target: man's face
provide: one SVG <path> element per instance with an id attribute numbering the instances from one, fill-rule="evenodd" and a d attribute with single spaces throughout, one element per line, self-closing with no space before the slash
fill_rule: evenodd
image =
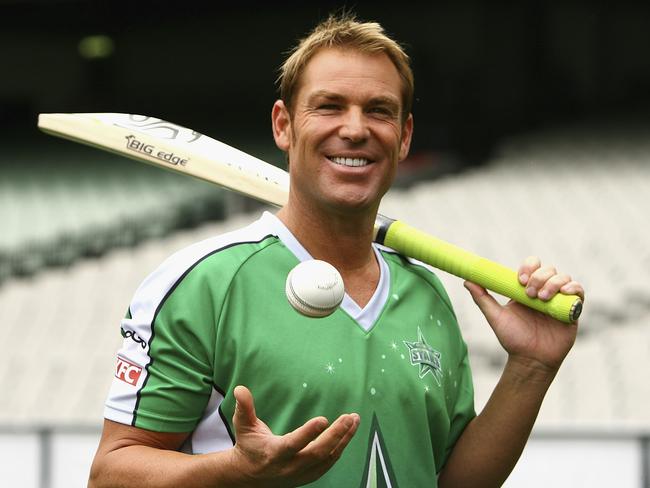
<path id="1" fill-rule="evenodd" d="M 380 201 L 394 179 L 397 163 L 407 156 L 413 125 L 411 115 L 402 123 L 401 79 L 394 65 L 385 54 L 366 54 L 351 50 L 328 48 L 317 52 L 304 69 L 294 101 L 291 115 L 281 100 L 275 103 L 273 110 L 273 125 L 276 144 L 289 155 L 292 194 L 299 205 L 338 212 L 369 211 L 376 212 Z"/>

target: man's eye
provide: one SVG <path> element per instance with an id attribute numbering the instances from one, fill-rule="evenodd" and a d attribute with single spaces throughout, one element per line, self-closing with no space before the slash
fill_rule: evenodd
<path id="1" fill-rule="evenodd" d="M 373 113 L 386 116 L 393 116 L 393 111 L 388 108 L 384 107 L 374 107 L 370 109 L 370 112 Z"/>
<path id="2" fill-rule="evenodd" d="M 320 110 L 337 110 L 339 109 L 339 105 L 333 104 L 321 104 L 323 105 L 319 105 L 318 108 Z"/>

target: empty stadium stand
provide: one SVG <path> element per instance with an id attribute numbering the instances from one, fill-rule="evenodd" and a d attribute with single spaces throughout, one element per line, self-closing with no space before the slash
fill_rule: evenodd
<path id="1" fill-rule="evenodd" d="M 488 165 L 388 194 L 381 211 L 405 220 L 433 234 L 513 267 L 529 254 L 537 254 L 583 281 L 588 293 L 578 341 L 547 397 L 538 425 L 559 426 L 650 425 L 650 383 L 641 379 L 638 372 L 650 370 L 650 293 L 644 273 L 650 271 L 650 232 L 646 216 L 650 206 L 650 139 L 645 131 L 590 127 L 535 134 L 510 141 Z M 120 342 L 119 321 L 138 282 L 170 253 L 190 243 L 241 225 L 254 216 L 238 217 L 165 236 L 182 219 L 197 219 L 198 210 L 221 200 L 212 187 L 144 167 L 122 179 L 102 168 L 101 157 L 91 174 L 81 174 L 56 162 L 57 172 L 39 169 L 47 178 L 22 171 L 19 185 L 2 184 L 0 211 L 3 217 L 3 245 L 13 242 L 21 273 L 36 267 L 36 260 L 70 262 L 78 255 L 99 256 L 29 277 L 8 279 L 0 289 L 0 332 L 8 343 L 16 345 L 0 364 L 0 386 L 13 394 L 0 396 L 0 423 L 97 425 L 100 421 L 103 400 L 112 376 L 114 353 Z M 486 401 L 506 357 L 458 278 L 440 273 L 452 298 L 469 347 L 476 378 L 477 409 Z M 135 197 L 143 214 L 124 216 Z M 140 242 L 143 237 L 158 237 L 131 248 L 114 245 Z M 21 202 L 20 214 L 28 217 L 16 218 L 16 200 Z M 78 191 L 70 192 L 70 180 Z"/>
<path id="2" fill-rule="evenodd" d="M 647 130 L 588 127 L 539 133 L 511 140 L 488 164 L 470 171 L 392 191 L 383 202 L 382 212 L 413 224 L 426 231 L 515 268 L 528 254 L 536 254 L 583 281 L 588 293 L 577 342 L 546 397 L 535 430 L 561 436 L 569 432 L 582 432 L 586 435 L 632 435 L 645 440 L 650 429 L 650 384 L 645 377 L 650 368 L 650 292 L 645 275 L 650 269 L 650 233 L 646 216 L 650 208 L 650 138 Z M 260 212 L 169 232 L 182 219 L 193 219 L 195 208 L 224 204 L 210 187 L 194 186 L 193 182 L 144 167 L 141 174 L 131 174 L 126 182 L 98 169 L 93 170 L 96 180 L 72 170 L 49 173 L 50 188 L 36 190 L 35 177 L 23 173 L 20 187 L 1 182 L 0 209 L 4 231 L 1 238 L 6 252 L 8 241 L 20 242 L 14 249 L 28 254 L 37 247 L 42 263 L 54 258 L 69 264 L 17 276 L 8 274 L 0 288 L 0 333 L 7 344 L 0 367 L 0 427 L 42 432 L 70 430 L 71 435 L 101 426 L 103 404 L 114 370 L 115 352 L 121 341 L 119 322 L 137 285 L 167 256 L 193 242 L 242 226 Z M 475 380 L 477 410 L 483 406 L 497 381 L 506 357 L 458 278 L 439 273 L 449 292 L 468 344 Z M 151 212 L 125 219 L 122 203 L 134 196 Z M 32 203 L 29 212 L 21 207 L 21 218 L 16 218 L 16 201 Z M 71 193 L 64 180 L 73 180 L 79 191 Z M 36 265 L 22 260 L 24 269 L 36 269 Z M 89 196 L 101 194 L 102 205 Z M 35 245 L 50 240 L 49 248 Z M 21 241 L 15 236 L 32 236 Z"/>
<path id="3" fill-rule="evenodd" d="M 44 141 L 36 149 L 18 145 L 7 150 L 8 158 L 1 166 L 0 193 L 0 282 L 14 275 L 31 275 L 46 267 L 67 265 L 84 256 L 98 256 L 115 247 L 134 245 L 144 240 L 162 236 L 176 229 L 191 226 L 208 219 L 222 218 L 224 214 L 224 196 L 221 190 L 209 184 L 128 161 L 123 158 L 62 141 Z"/>

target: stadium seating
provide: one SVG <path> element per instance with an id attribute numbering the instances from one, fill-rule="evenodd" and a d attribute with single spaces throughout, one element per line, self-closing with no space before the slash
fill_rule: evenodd
<path id="1" fill-rule="evenodd" d="M 650 290 L 645 273 L 650 271 L 650 230 L 646 220 L 650 205 L 650 139 L 645 131 L 592 127 L 544 132 L 511 140 L 489 163 L 466 172 L 392 191 L 384 201 L 381 212 L 514 268 L 528 254 L 534 254 L 579 278 L 588 292 L 578 341 L 549 392 L 537 426 L 562 429 L 567 426 L 601 429 L 616 426 L 650 426 L 650 383 L 643 376 L 650 368 Z M 0 290 L 0 333 L 11 348 L 0 363 L 0 389 L 11 394 L 0 396 L 0 423 L 99 425 L 104 399 L 113 373 L 115 352 L 121 341 L 118 324 L 138 283 L 170 253 L 192 242 L 242 225 L 253 216 L 243 216 L 166 235 L 178 219 L 192 219 L 212 197 L 212 191 L 158 171 L 143 172 L 124 181 L 107 174 L 95 181 L 77 174 L 53 175 L 46 195 L 25 177 L 19 188 L 0 182 L 0 210 L 4 229 L 17 229 L 2 235 L 3 252 L 21 242 L 11 265 L 34 270 L 39 259 L 70 262 L 74 256 L 91 254 L 100 256 L 28 277 L 6 279 Z M 477 410 L 485 403 L 506 358 L 487 324 L 458 279 L 441 272 L 440 276 L 448 290 L 467 341 L 475 377 Z M 37 259 L 31 251 L 46 236 L 58 235 L 58 245 Z M 151 211 L 145 216 L 126 215 L 123 204 L 134 198 Z M 31 208 L 29 222 L 12 214 L 16 200 Z M 140 242 L 136 247 L 110 247 L 107 242 Z M 61 180 L 76 178 L 74 195 Z M 91 195 L 102 192 L 103 205 L 92 201 Z M 144 235 L 163 237 L 142 241 Z M 33 237 L 23 240 L 14 237 L 19 234 Z"/>
<path id="2" fill-rule="evenodd" d="M 70 144 L 71 148 L 56 146 L 56 151 L 27 153 L 21 152 L 12 155 L 12 164 L 3 165 L 3 177 L 0 181 L 0 283 L 12 275 L 30 275 L 48 266 L 67 265 L 84 256 L 98 256 L 115 247 L 135 244 L 143 240 L 162 236 L 175 229 L 191 226 L 203 221 L 223 217 L 224 207 L 222 191 L 209 184 L 124 160 L 125 159 Z"/>

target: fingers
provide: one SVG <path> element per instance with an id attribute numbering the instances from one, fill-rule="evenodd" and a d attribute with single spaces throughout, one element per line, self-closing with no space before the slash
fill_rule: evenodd
<path id="1" fill-rule="evenodd" d="M 341 415 L 331 426 L 322 432 L 318 438 L 307 446 L 303 452 L 305 455 L 312 456 L 319 462 L 334 461 L 339 458 L 342 452 L 348 444 L 356 432 L 361 419 L 356 413 Z"/>
<path id="2" fill-rule="evenodd" d="M 542 300 L 548 300 L 557 293 L 564 284 L 568 283 L 571 279 L 567 274 L 558 274 L 554 267 L 548 267 L 546 268 L 542 268 L 533 274 L 526 291 L 529 296 L 535 296 L 532 291 L 536 291 L 536 296 Z"/>
<path id="3" fill-rule="evenodd" d="M 566 294 L 575 294 L 584 299 L 584 291 L 581 285 L 566 274 L 560 273 L 552 266 L 542 266 L 541 262 L 537 256 L 529 256 L 520 267 L 518 271 L 519 282 L 526 287 L 526 294 L 532 298 L 536 297 L 544 301 L 548 301 L 559 292 Z"/>
<path id="4" fill-rule="evenodd" d="M 332 440 L 339 438 L 338 444 L 331 450 L 327 452 L 331 444 L 328 443 L 320 448 L 315 449 L 311 454 L 316 456 L 318 462 L 309 469 L 318 478 L 326 472 L 336 463 L 355 434 L 359 426 L 360 420 L 358 414 L 350 414 L 353 418 L 353 424 L 348 426 L 342 425 L 345 430 L 340 438 L 336 435 L 327 440 Z M 335 427 L 336 421 L 332 426 Z"/>
<path id="5" fill-rule="evenodd" d="M 525 259 L 523 263 L 520 267 L 518 271 L 519 280 L 521 284 L 525 286 L 527 285 L 531 275 L 541 266 L 541 262 L 538 257 L 534 256 L 530 256 Z"/>
<path id="6" fill-rule="evenodd" d="M 541 299 L 548 299 L 547 294 L 550 288 L 554 288 L 555 284 L 550 284 L 541 296 L 540 292 L 550 279 L 557 276 L 557 270 L 551 266 L 546 266 L 542 267 L 539 258 L 529 256 L 521 267 L 519 273 L 519 280 L 526 288 L 526 294 L 532 298 L 538 297 Z M 566 282 L 561 282 L 555 289 L 554 293 Z M 558 282 L 557 278 L 554 283 Z"/>
<path id="7" fill-rule="evenodd" d="M 577 295 L 584 301 L 585 295 L 584 290 L 581 284 L 576 281 L 571 280 L 560 288 L 560 292 L 564 294 Z"/>
<path id="8" fill-rule="evenodd" d="M 352 425 L 348 427 L 344 434 L 339 441 L 336 447 L 331 451 L 330 455 L 334 460 L 338 459 L 341 455 L 343 451 L 350 441 L 356 432 L 358 428 L 360 421 L 360 417 L 356 414 L 351 414 L 353 421 Z"/>
<path id="9" fill-rule="evenodd" d="M 257 418 L 252 394 L 245 386 L 237 386 L 233 392 L 236 403 L 233 418 L 237 441 L 233 450 L 235 458 L 242 468 L 241 472 L 253 479 L 260 480 L 263 486 L 268 486 L 267 480 L 274 486 L 298 486 L 315 480 L 334 464 L 350 441 L 359 426 L 359 416 L 355 414 L 341 415 L 330 427 L 325 417 L 312 418 L 294 431 L 282 436 L 274 435 L 267 425 Z M 284 480 L 281 485 L 277 484 L 278 480 Z"/>
<path id="10" fill-rule="evenodd" d="M 233 423 L 236 429 L 240 430 L 244 428 L 254 426 L 257 420 L 253 397 L 249 389 L 241 385 L 234 388 L 234 394 L 236 402 L 235 408 L 235 412 L 233 416 Z"/>
<path id="11" fill-rule="evenodd" d="M 493 319 L 494 319 L 500 314 L 502 309 L 499 303 L 482 287 L 472 282 L 466 281 L 464 283 L 465 288 L 469 291 L 473 299 L 490 324 L 491 324 Z"/>
<path id="12" fill-rule="evenodd" d="M 284 457 L 291 466 L 290 471 L 296 479 L 301 480 L 300 484 L 317 479 L 334 465 L 356 432 L 360 422 L 358 414 L 343 414 L 330 427 L 324 428 L 327 424 L 327 420 L 322 417 L 312 419 L 299 428 L 283 437 L 285 441 L 283 451 L 291 457 Z M 297 449 L 302 445 L 303 449 Z M 321 428 L 321 432 L 316 432 Z"/>
<path id="13" fill-rule="evenodd" d="M 300 427 L 289 433 L 284 436 L 285 444 L 288 450 L 293 454 L 297 453 L 306 447 L 311 442 L 319 436 L 328 426 L 328 420 L 324 417 L 317 417 L 311 419 Z"/>

